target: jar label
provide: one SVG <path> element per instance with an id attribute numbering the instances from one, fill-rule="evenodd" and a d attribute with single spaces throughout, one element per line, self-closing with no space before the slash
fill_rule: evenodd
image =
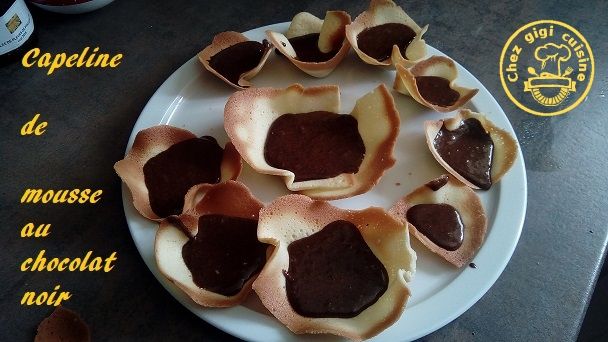
<path id="1" fill-rule="evenodd" d="M 21 46 L 30 37 L 34 30 L 34 26 L 33 19 L 24 1 L 25 0 L 16 0 L 13 4 L 0 18 L 0 55 L 5 54 Z"/>

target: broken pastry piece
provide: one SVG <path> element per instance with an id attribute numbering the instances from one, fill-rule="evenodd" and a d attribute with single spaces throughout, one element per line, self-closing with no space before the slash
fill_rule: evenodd
<path id="1" fill-rule="evenodd" d="M 225 129 L 240 154 L 251 167 L 260 173 L 281 176 L 289 190 L 301 193 L 316 199 L 335 199 L 349 197 L 366 192 L 376 184 L 385 171 L 395 163 L 393 151 L 399 128 L 399 117 L 392 96 L 383 84 L 358 100 L 351 114 L 338 114 L 340 107 L 339 90 L 337 86 L 321 86 L 305 88 L 296 84 L 284 89 L 266 88 L 250 89 L 238 92 L 230 97 L 225 108 Z"/>
<path id="2" fill-rule="evenodd" d="M 88 342 L 91 340 L 89 327 L 81 318 L 77 313 L 62 306 L 57 306 L 50 316 L 44 319 L 38 326 L 34 342 Z"/>
<path id="3" fill-rule="evenodd" d="M 141 130 L 136 136 L 132 147 L 123 160 L 118 161 L 114 166 L 115 170 L 131 191 L 135 208 L 146 218 L 158 221 L 171 215 L 177 215 L 183 212 L 185 196 L 193 186 L 203 183 L 217 183 L 225 180 L 237 178 L 241 170 L 242 164 L 238 153 L 229 141 L 223 150 L 214 138 L 209 136 L 197 137 L 192 133 L 186 130 L 166 125 L 160 125 Z"/>
<path id="4" fill-rule="evenodd" d="M 172 216 L 161 222 L 155 241 L 155 258 L 160 271 L 198 304 L 209 307 L 229 307 L 241 303 L 250 293 L 252 283 L 266 262 L 267 245 L 258 241 L 257 236 L 258 213 L 264 205 L 255 198 L 247 188 L 239 182 L 229 181 L 215 185 L 204 185 L 198 188 L 203 198 L 191 210 L 179 216 Z"/>
<path id="5" fill-rule="evenodd" d="M 350 15 L 342 11 L 327 11 L 324 21 L 307 12 L 301 12 L 294 17 L 285 35 L 276 32 L 268 31 L 266 33 L 271 43 L 293 64 L 301 70 L 314 77 L 325 77 L 334 70 L 347 54 L 351 46 L 345 36 L 345 28 L 351 21 Z"/>
<path id="6" fill-rule="evenodd" d="M 426 45 L 422 37 L 428 26 L 421 28 L 398 6 L 392 0 L 372 0 L 368 9 L 362 13 L 350 24 L 346 28 L 346 36 L 353 48 L 361 59 L 366 63 L 374 65 L 383 65 L 387 66 L 396 63 L 407 65 L 412 65 L 426 56 Z"/>
<path id="7" fill-rule="evenodd" d="M 451 59 L 441 56 L 433 56 L 418 63 L 409 69 L 399 64 L 396 65 L 396 77 L 394 83 L 394 89 L 403 94 L 408 95 L 421 104 L 438 112 L 447 112 L 455 110 L 461 107 L 471 99 L 479 90 L 461 87 L 454 83 L 458 75 L 455 63 Z"/>
<path id="8" fill-rule="evenodd" d="M 507 132 L 497 127 L 487 118 L 482 114 L 473 112 L 467 109 L 463 109 L 453 118 L 425 122 L 425 132 L 427 144 L 436 160 L 451 174 L 466 185 L 475 189 L 488 190 L 494 184 L 498 182 L 514 163 L 517 152 L 517 144 L 514 138 Z"/>
<path id="9" fill-rule="evenodd" d="M 459 268 L 469 263 L 479 249 L 485 238 L 487 226 L 487 219 L 482 205 L 479 198 L 472 189 L 463 184 L 452 176 L 442 175 L 415 190 L 400 200 L 390 209 L 390 213 L 403 222 L 409 222 L 411 234 L 432 252 L 437 254 L 452 264 Z"/>
<path id="10" fill-rule="evenodd" d="M 214 37 L 212 43 L 203 49 L 198 55 L 199 60 L 206 69 L 230 85 L 238 89 L 244 89 L 251 86 L 249 80 L 259 73 L 271 52 L 272 47 L 265 39 L 261 42 L 251 41 L 239 32 L 228 31 L 220 33 Z"/>
<path id="11" fill-rule="evenodd" d="M 359 340 L 370 338 L 388 327 L 399 318 L 410 295 L 408 284 L 415 272 L 416 253 L 410 247 L 407 224 L 399 222 L 381 208 L 369 208 L 362 210 L 342 210 L 322 201 L 315 201 L 303 195 L 288 195 L 279 198 L 261 210 L 258 231 L 259 240 L 276 247 L 254 284 L 253 288 L 266 308 L 280 321 L 295 333 L 327 333 Z"/>

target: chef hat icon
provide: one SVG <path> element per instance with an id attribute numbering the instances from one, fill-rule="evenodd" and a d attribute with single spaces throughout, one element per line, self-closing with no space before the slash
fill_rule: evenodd
<path id="1" fill-rule="evenodd" d="M 571 57 L 571 51 L 566 45 L 562 44 L 558 45 L 553 43 L 548 43 L 539 47 L 535 51 L 535 57 L 537 60 L 542 62 L 541 69 L 544 69 L 547 61 L 557 62 L 558 63 L 569 60 Z"/>

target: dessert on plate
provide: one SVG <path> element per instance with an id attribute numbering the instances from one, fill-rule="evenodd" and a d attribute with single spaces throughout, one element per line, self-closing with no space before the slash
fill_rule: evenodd
<path id="1" fill-rule="evenodd" d="M 353 22 L 346 27 L 346 36 L 358 56 L 367 64 L 388 66 L 397 63 L 406 65 L 413 64 L 422 59 L 426 54 L 426 44 L 421 36 L 426 32 L 428 25 L 422 28 L 415 23 L 404 11 L 391 0 L 371 0 L 368 9 L 355 18 Z"/>
<path id="2" fill-rule="evenodd" d="M 445 174 L 416 189 L 393 205 L 389 212 L 401 221 L 410 223 L 410 233 L 426 247 L 455 266 L 460 267 L 470 262 L 483 243 L 487 227 L 487 219 L 481 201 L 475 192 L 452 176 Z"/>
<path id="3" fill-rule="evenodd" d="M 308 74 L 315 77 L 325 77 L 334 70 L 347 54 L 351 47 L 345 36 L 345 28 L 351 21 L 350 15 L 343 11 L 327 11 L 324 21 L 307 12 L 301 12 L 294 17 L 285 35 L 281 33 L 270 31 L 265 32 L 270 41 L 282 55 L 298 68 Z"/>
<path id="4" fill-rule="evenodd" d="M 410 96 L 419 103 L 438 112 L 449 112 L 458 109 L 468 102 L 479 90 L 458 86 L 455 82 L 458 75 L 455 63 L 451 59 L 441 56 L 433 56 L 425 60 L 418 62 L 414 66 L 407 68 L 400 64 L 396 64 L 396 75 L 393 88 L 400 93 Z"/>
<path id="5" fill-rule="evenodd" d="M 225 107 L 224 120 L 226 132 L 245 161 L 258 172 L 282 177 L 288 189 L 316 199 L 335 199 L 349 197 L 366 192 L 376 184 L 386 170 L 394 165 L 393 150 L 398 133 L 400 120 L 392 96 L 384 85 L 379 86 L 359 99 L 350 114 L 340 114 L 340 99 L 338 87 L 329 85 L 305 88 L 298 83 L 283 89 L 273 88 L 255 88 L 237 92 L 230 97 Z"/>
<path id="6" fill-rule="evenodd" d="M 408 285 L 415 272 L 416 253 L 410 247 L 407 223 L 401 223 L 382 209 L 374 207 L 361 210 L 345 210 L 337 208 L 324 201 L 316 201 L 301 195 L 287 195 L 277 199 L 261 210 L 258 231 L 260 241 L 273 245 L 274 249 L 265 266 L 254 283 L 253 288 L 266 308 L 280 321 L 295 333 L 327 333 L 359 340 L 370 338 L 388 327 L 400 317 L 410 296 Z"/>
<path id="7" fill-rule="evenodd" d="M 517 142 L 510 134 L 494 125 L 485 115 L 473 112 L 467 109 L 462 109 L 455 117 L 451 118 L 425 122 L 425 132 L 427 144 L 436 160 L 451 174 L 466 185 L 475 189 L 488 190 L 494 184 L 498 182 L 514 163 L 517 152 Z"/>
<path id="8" fill-rule="evenodd" d="M 215 183 L 225 180 L 238 178 L 242 166 L 240 157 L 230 142 L 222 149 L 214 138 L 209 136 L 197 137 L 192 132 L 179 128 L 167 125 L 160 125 L 141 130 L 136 136 L 132 147 L 122 160 L 115 163 L 114 168 L 131 192 L 135 208 L 145 217 L 152 220 L 159 221 L 166 217 L 181 214 L 184 208 L 185 198 L 189 190 L 198 184 Z"/>
<path id="9" fill-rule="evenodd" d="M 228 31 L 220 33 L 214 37 L 212 43 L 203 49 L 198 55 L 199 60 L 207 70 L 228 84 L 238 89 L 244 89 L 253 85 L 248 81 L 258 74 L 264 65 L 272 50 L 272 46 L 265 40 L 259 42 L 250 40 L 240 33 L 232 31 Z"/>
<path id="10" fill-rule="evenodd" d="M 211 307 L 227 307 L 237 305 L 247 297 L 251 290 L 251 285 L 266 262 L 266 256 L 269 245 L 259 242 L 257 236 L 258 214 L 263 205 L 242 183 L 231 181 L 214 185 L 202 185 L 198 190 L 202 198 L 195 206 L 182 215 L 172 216 L 161 222 L 156 237 L 154 250 L 156 262 L 161 273 L 174 283 L 199 305 Z"/>

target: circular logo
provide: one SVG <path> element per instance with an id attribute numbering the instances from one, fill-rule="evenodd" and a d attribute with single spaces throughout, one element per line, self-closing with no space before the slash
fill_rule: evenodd
<path id="1" fill-rule="evenodd" d="M 501 53 L 499 73 L 502 85 L 508 97 L 521 109 L 531 114 L 543 116 L 552 116 L 566 113 L 580 104 L 586 97 L 592 85 L 594 74 L 594 58 L 590 45 L 581 33 L 568 24 L 553 20 L 540 20 L 529 23 L 520 28 L 510 36 Z"/>

